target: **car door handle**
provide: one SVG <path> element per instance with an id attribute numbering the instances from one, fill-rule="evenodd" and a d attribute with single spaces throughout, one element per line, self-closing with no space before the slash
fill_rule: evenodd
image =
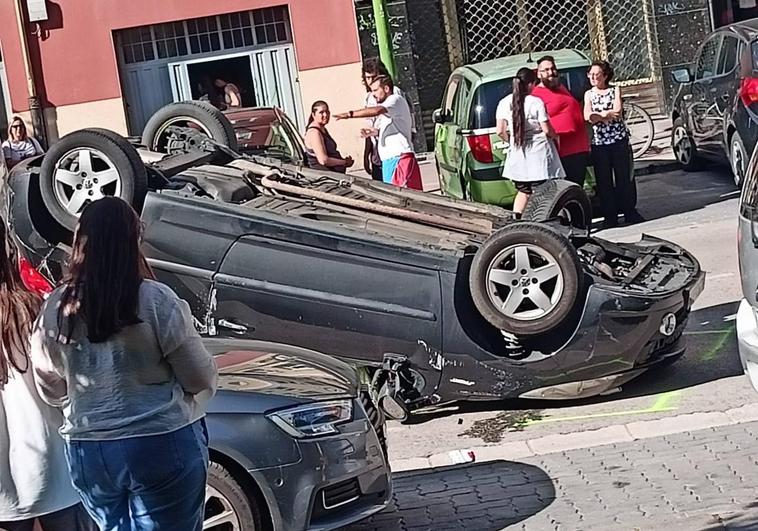
<path id="1" fill-rule="evenodd" d="M 228 320 L 224 319 L 219 319 L 216 324 L 220 328 L 230 330 L 236 333 L 244 333 L 248 331 L 248 327 L 244 325 L 238 324 Z"/>

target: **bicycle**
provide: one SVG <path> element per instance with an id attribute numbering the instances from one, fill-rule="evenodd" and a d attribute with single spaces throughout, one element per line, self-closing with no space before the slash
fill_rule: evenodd
<path id="1" fill-rule="evenodd" d="M 624 109 L 624 120 L 630 133 L 630 142 L 632 149 L 634 159 L 638 159 L 650 149 L 653 143 L 655 131 L 653 120 L 649 113 L 645 109 L 630 101 L 638 95 L 627 95 L 622 97 Z"/>

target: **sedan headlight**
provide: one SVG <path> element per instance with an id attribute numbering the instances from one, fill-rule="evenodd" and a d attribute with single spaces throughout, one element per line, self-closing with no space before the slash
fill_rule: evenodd
<path id="1" fill-rule="evenodd" d="M 338 433 L 336 426 L 351 420 L 353 405 L 351 400 L 337 400 L 325 402 L 309 404 L 275 412 L 267 415 L 269 419 L 287 433 L 298 438 L 323 436 Z"/>

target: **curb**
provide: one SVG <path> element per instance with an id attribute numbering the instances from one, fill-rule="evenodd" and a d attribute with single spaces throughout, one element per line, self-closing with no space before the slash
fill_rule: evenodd
<path id="1" fill-rule="evenodd" d="M 404 472 L 462 464 L 460 455 L 472 453 L 475 457 L 467 462 L 486 462 L 498 460 L 515 460 L 580 449 L 635 441 L 680 433 L 691 432 L 758 421 L 758 402 L 721 412 L 699 412 L 646 421 L 639 421 L 592 430 L 561 434 L 550 435 L 523 441 L 505 442 L 495 445 L 474 447 L 435 454 L 429 456 L 400 459 L 390 459 L 391 469 L 395 472 Z"/>

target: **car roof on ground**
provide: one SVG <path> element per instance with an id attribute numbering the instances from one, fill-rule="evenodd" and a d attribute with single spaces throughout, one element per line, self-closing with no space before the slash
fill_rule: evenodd
<path id="1" fill-rule="evenodd" d="M 562 49 L 558 50 L 518 54 L 482 62 L 469 64 L 458 68 L 455 72 L 470 77 L 472 74 L 484 82 L 514 77 L 519 69 L 523 67 L 530 67 L 537 68 L 536 60 L 547 55 L 553 56 L 559 70 L 564 69 L 589 66 L 591 59 L 584 52 L 573 49 Z"/>

